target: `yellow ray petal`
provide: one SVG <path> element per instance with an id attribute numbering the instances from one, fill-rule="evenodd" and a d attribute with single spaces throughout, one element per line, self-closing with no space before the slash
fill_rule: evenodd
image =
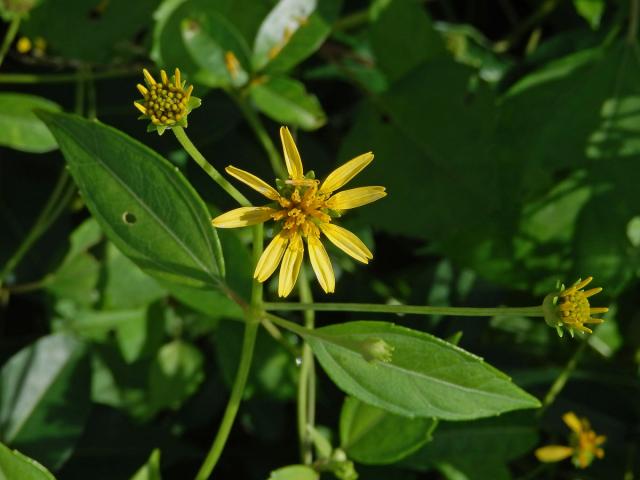
<path id="1" fill-rule="evenodd" d="M 301 236 L 296 233 L 290 240 L 283 257 L 279 274 L 278 295 L 281 297 L 287 297 L 292 290 L 297 280 L 302 262 L 304 253 L 304 248 Z"/>
<path id="2" fill-rule="evenodd" d="M 237 228 L 262 223 L 270 219 L 272 214 L 276 212 L 276 210 L 268 207 L 241 207 L 220 215 L 212 220 L 213 227 L 222 228 Z"/>
<path id="3" fill-rule="evenodd" d="M 595 445 L 600 445 L 604 443 L 606 441 L 607 437 L 604 435 L 598 435 L 594 441 Z M 604 452 L 603 453 L 604 455 Z"/>
<path id="4" fill-rule="evenodd" d="M 280 232 L 272 240 L 262 254 L 255 269 L 254 276 L 259 282 L 264 282 L 271 276 L 279 264 L 288 243 L 288 239 Z"/>
<path id="5" fill-rule="evenodd" d="M 356 157 L 347 162 L 330 173 L 321 186 L 319 191 L 325 193 L 336 191 L 347 183 L 366 167 L 372 161 L 374 157 L 373 153 L 369 152 Z"/>
<path id="6" fill-rule="evenodd" d="M 174 80 L 175 86 L 177 89 L 181 89 L 182 86 L 181 81 L 181 73 L 178 67 L 175 69 Z"/>
<path id="7" fill-rule="evenodd" d="M 363 242 L 353 233 L 339 226 L 329 223 L 320 223 L 319 225 L 321 230 L 333 244 L 355 259 L 366 264 L 369 260 L 373 258 L 372 254 Z"/>
<path id="8" fill-rule="evenodd" d="M 580 290 L 581 289 L 591 282 L 593 280 L 593 276 L 589 276 L 575 285 L 574 287 L 576 290 Z"/>
<path id="9" fill-rule="evenodd" d="M 607 313 L 609 310 L 609 308 L 605 307 L 591 307 L 590 309 L 590 313 L 592 314 Z"/>
<path id="10" fill-rule="evenodd" d="M 321 241 L 317 237 L 309 236 L 308 239 L 309 255 L 312 267 L 319 282 L 325 293 L 333 293 L 335 290 L 335 277 L 329 257 Z"/>
<path id="11" fill-rule="evenodd" d="M 332 196 L 326 203 L 329 208 L 337 210 L 342 210 L 356 208 L 373 202 L 386 196 L 385 187 L 379 186 L 370 186 L 368 187 L 362 187 L 341 191 Z"/>
<path id="12" fill-rule="evenodd" d="M 598 288 L 593 288 L 586 291 L 582 294 L 587 298 L 588 298 L 602 291 L 603 290 L 602 287 L 596 287 Z"/>
<path id="13" fill-rule="evenodd" d="M 572 412 L 566 412 L 562 417 L 565 424 L 573 431 L 578 434 L 582 432 L 582 424 L 578 417 Z"/>
<path id="14" fill-rule="evenodd" d="M 147 88 L 141 84 L 137 84 L 137 88 L 142 95 L 146 98 L 146 97 L 148 94 L 149 93 Z"/>
<path id="15" fill-rule="evenodd" d="M 299 179 L 303 178 L 303 167 L 299 153 L 294 141 L 287 127 L 280 127 L 280 133 L 287 170 L 292 179 Z"/>
<path id="16" fill-rule="evenodd" d="M 554 445 L 539 448 L 535 451 L 535 455 L 539 461 L 544 462 L 555 462 L 563 460 L 572 456 L 574 449 L 570 447 L 566 446 Z"/>
<path id="17" fill-rule="evenodd" d="M 234 177 L 260 193 L 271 200 L 277 201 L 280 197 L 276 190 L 258 177 L 248 172 L 233 166 L 228 166 L 225 170 L 230 175 Z"/>
<path id="18" fill-rule="evenodd" d="M 133 102 L 134 106 L 144 115 L 148 114 L 147 113 L 146 107 L 137 102 Z"/>
<path id="19" fill-rule="evenodd" d="M 146 68 L 144 69 L 143 70 L 143 74 L 145 78 L 149 85 L 155 85 L 156 83 L 155 79 L 153 77 Z"/>
<path id="20" fill-rule="evenodd" d="M 165 70 L 162 69 L 160 72 L 161 76 L 162 83 L 165 85 L 167 85 L 169 81 L 168 77 L 165 71 Z"/>

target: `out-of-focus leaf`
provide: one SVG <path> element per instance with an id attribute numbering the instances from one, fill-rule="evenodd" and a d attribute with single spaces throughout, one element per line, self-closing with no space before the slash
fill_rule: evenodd
<path id="1" fill-rule="evenodd" d="M 123 357 L 128 363 L 132 363 L 144 355 L 148 355 L 156 351 L 160 347 L 165 335 L 165 328 L 164 310 L 159 304 L 152 304 L 145 311 L 143 315 L 136 316 L 129 321 L 121 323 L 116 330 L 116 338 Z"/>
<path id="2" fill-rule="evenodd" d="M 194 62 L 201 68 L 193 77 L 195 81 L 210 87 L 229 86 L 240 87 L 248 81 L 250 68 L 250 53 L 248 47 L 241 36 L 231 24 L 223 17 L 217 14 L 210 14 L 206 16 L 202 14 L 198 17 L 185 19 L 182 24 L 182 36 L 184 43 Z"/>
<path id="3" fill-rule="evenodd" d="M 287 125 L 296 126 L 306 130 L 313 130 L 322 126 L 326 121 L 326 116 L 316 96 L 307 92 L 303 84 L 289 77 L 275 76 L 265 79 L 252 85 L 250 91 L 251 97 L 258 109 L 276 121 Z"/>
<path id="4" fill-rule="evenodd" d="M 71 332 L 83 338 L 101 342 L 106 340 L 110 333 L 124 326 L 129 323 L 142 321 L 146 313 L 145 308 L 141 308 L 122 310 L 94 310 L 78 309 L 65 303 L 59 303 L 57 306 L 60 317 L 56 324 L 56 330 Z"/>
<path id="5" fill-rule="evenodd" d="M 132 57 L 132 47 L 135 35 L 150 26 L 152 13 L 157 4 L 156 0 L 137 0 L 133 3 L 127 0 L 113 0 L 98 2 L 88 2 L 84 0 L 47 0 L 34 10 L 27 21 L 20 26 L 24 34 L 34 38 L 40 36 L 47 42 L 47 51 L 54 55 L 60 55 L 69 59 L 75 59 L 95 63 L 107 63 L 112 60 Z M 60 12 L 64 12 L 64 21 L 53 21 L 59 17 Z"/>
<path id="6" fill-rule="evenodd" d="M 103 297 L 101 305 L 103 309 L 132 309 L 145 306 L 163 296 L 165 292 L 154 279 L 146 274 L 130 260 L 125 256 L 112 244 L 108 243 L 106 248 Z"/>
<path id="7" fill-rule="evenodd" d="M 347 453 L 348 457 L 360 463 L 376 465 L 394 463 L 412 453 L 431 439 L 431 435 L 437 424 L 435 419 L 416 418 L 412 419 L 392 414 L 379 408 L 368 405 L 355 398 L 348 397 L 343 404 L 340 420 L 340 428 L 341 448 Z"/>
<path id="8" fill-rule="evenodd" d="M 60 106 L 49 100 L 36 96 L 18 93 L 0 93 L 0 145 L 9 147 L 26 152 L 37 153 L 42 153 L 57 149 L 56 141 L 43 122 L 35 115 L 34 110 L 39 110 L 55 112 L 60 111 Z"/>
<path id="9" fill-rule="evenodd" d="M 206 206 L 181 173 L 167 161 L 148 148 L 117 130 L 97 122 L 88 121 L 74 115 L 58 114 L 40 114 L 58 140 L 71 172 L 90 210 L 109 239 L 126 255 L 147 273 L 165 280 L 197 286 L 206 285 L 213 288 L 219 285 L 221 274 L 224 270 L 221 248 L 215 230 L 211 227 Z"/>
<path id="10" fill-rule="evenodd" d="M 161 480 L 160 461 L 160 450 L 154 449 L 149 458 L 146 464 L 141 467 L 131 478 L 130 480 Z"/>
<path id="11" fill-rule="evenodd" d="M 448 463 L 455 466 L 459 466 L 466 470 L 466 466 L 475 464 L 486 463 L 500 464 L 518 457 L 531 450 L 538 440 L 537 429 L 531 416 L 518 413 L 514 413 L 495 418 L 479 420 L 468 422 L 440 422 L 432 440 L 416 453 L 402 462 L 418 469 L 431 468 L 437 464 Z"/>
<path id="12" fill-rule="evenodd" d="M 424 7 L 418 2 L 397 0 L 388 2 L 384 9 L 378 12 L 376 21 L 372 24 L 369 34 L 376 59 L 377 66 L 385 73 L 390 83 L 400 78 L 424 62 L 433 59 L 447 55 L 440 36 L 434 29 L 431 21 Z"/>
<path id="13" fill-rule="evenodd" d="M 96 289 L 100 268 L 98 261 L 87 251 L 101 240 L 102 233 L 95 219 L 91 218 L 82 223 L 70 236 L 70 248 L 58 269 L 45 278 L 45 288 L 59 298 L 73 301 L 82 306 L 89 306 L 97 300 L 98 293 Z"/>
<path id="14" fill-rule="evenodd" d="M 168 408 L 176 409 L 197 390 L 204 378 L 204 373 L 203 369 L 204 359 L 200 351 L 194 346 L 182 340 L 175 340 L 160 349 L 150 371 L 149 380 L 149 402 L 153 410 L 158 411 Z"/>
<path id="15" fill-rule="evenodd" d="M 310 467 L 305 465 L 289 465 L 278 469 L 271 472 L 268 480 L 319 480 L 320 477 L 318 473 Z"/>
<path id="16" fill-rule="evenodd" d="M 318 49 L 331 31 L 331 24 L 337 16 L 341 6 L 341 0 L 280 0 L 266 17 L 261 25 L 255 38 L 253 62 L 255 70 L 260 70 L 266 67 L 270 73 L 282 73 L 291 69 Z"/>
<path id="17" fill-rule="evenodd" d="M 319 328 L 305 336 L 324 370 L 341 389 L 362 401 L 399 415 L 410 417 L 428 417 L 457 420 L 480 418 L 518 409 L 534 408 L 540 405 L 537 399 L 514 385 L 506 375 L 485 363 L 482 359 L 431 335 L 384 322 L 359 321 Z M 393 350 L 390 362 L 369 358 L 368 344 L 386 345 L 386 351 Z"/>
<path id="18" fill-rule="evenodd" d="M 51 468 L 57 468 L 69 457 L 79 436 L 82 432 L 90 408 L 90 372 L 84 344 L 66 335 L 58 334 L 44 337 L 15 354 L 0 370 L 0 437 L 3 442 L 26 453 Z"/>
<path id="19" fill-rule="evenodd" d="M 579 15 L 585 19 L 588 22 L 592 29 L 596 29 L 600 26 L 600 22 L 605 9 L 606 4 L 604 0 L 573 0 L 574 6 Z"/>
<path id="20" fill-rule="evenodd" d="M 16 450 L 12 451 L 0 442 L 0 480 L 55 480 L 54 476 L 44 467 L 36 461 L 22 454 Z"/>

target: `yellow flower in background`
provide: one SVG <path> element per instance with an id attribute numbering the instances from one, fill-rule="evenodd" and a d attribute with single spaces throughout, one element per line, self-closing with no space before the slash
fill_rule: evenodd
<path id="1" fill-rule="evenodd" d="M 550 294 L 545 297 L 543 304 L 543 308 L 545 316 L 545 321 L 551 326 L 557 328 L 559 336 L 562 336 L 562 327 L 566 328 L 573 337 L 575 331 L 587 333 L 592 333 L 591 329 L 585 326 L 585 324 L 598 324 L 603 323 L 604 319 L 594 318 L 591 315 L 609 312 L 607 307 L 591 307 L 588 299 L 603 290 L 599 287 L 585 291 L 582 289 L 594 279 L 590 276 L 583 280 L 579 280 L 573 285 L 567 288 L 562 285 L 559 291 Z"/>
<path id="2" fill-rule="evenodd" d="M 200 99 L 192 96 L 193 86 L 186 87 L 186 82 L 182 81 L 180 70 L 176 67 L 174 76 L 170 79 L 164 70 L 160 70 L 161 82 L 157 82 L 147 69 L 143 69 L 146 86 L 138 83 L 137 88 L 144 98 L 134 102 L 134 106 L 142 113 L 141 119 L 148 119 L 152 122 L 148 125 L 148 131 L 156 131 L 160 134 L 164 133 L 165 129 L 174 126 L 187 127 L 187 115 L 195 108 L 199 107 L 201 103 Z"/>
<path id="3" fill-rule="evenodd" d="M 226 172 L 268 198 L 272 203 L 259 207 L 241 207 L 225 213 L 213 219 L 212 224 L 218 228 L 235 228 L 258 224 L 271 220 L 276 221 L 280 229 L 261 256 L 254 272 L 254 278 L 261 282 L 266 281 L 280 264 L 278 295 L 283 298 L 289 295 L 297 281 L 304 254 L 304 240 L 306 240 L 311 265 L 321 286 L 327 294 L 335 291 L 335 278 L 331 262 L 321 240 L 322 235 L 353 258 L 365 264 L 374 256 L 357 236 L 332 222 L 343 211 L 368 204 L 386 196 L 385 188 L 380 186 L 359 187 L 335 193 L 366 167 L 373 159 L 373 153 L 367 153 L 354 158 L 332 172 L 322 183 L 316 180 L 312 170 L 305 175 L 299 152 L 287 127 L 281 127 L 280 134 L 289 178 L 283 181 L 276 181 L 277 189 L 250 173 L 232 166 L 226 168 Z"/>
<path id="4" fill-rule="evenodd" d="M 568 412 L 563 415 L 563 420 L 572 432 L 569 439 L 570 446 L 555 445 L 551 445 L 539 448 L 534 452 L 540 462 L 557 462 L 572 457 L 573 464 L 578 468 L 587 468 L 595 458 L 603 459 L 604 455 L 604 450 L 600 447 L 606 440 L 606 436 L 596 434 L 591 428 L 589 421 L 585 418 L 579 418 L 572 412 Z"/>

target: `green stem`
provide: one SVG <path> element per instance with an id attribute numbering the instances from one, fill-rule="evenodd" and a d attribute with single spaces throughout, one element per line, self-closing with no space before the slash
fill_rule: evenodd
<path id="1" fill-rule="evenodd" d="M 271 314 L 267 312 L 262 312 L 262 318 L 266 318 L 275 324 L 292 332 L 298 335 L 303 338 L 309 334 L 314 332 L 313 331 L 296 323 L 287 320 L 281 317 Z M 267 304 L 264 302 L 263 306 Z"/>
<path id="2" fill-rule="evenodd" d="M 93 72 L 89 74 L 79 72 L 66 74 L 4 74 L 0 75 L 0 84 L 42 84 L 71 83 L 76 82 L 80 79 L 93 80 L 116 78 L 132 76 L 136 76 L 140 74 L 141 67 L 136 67 L 135 69 L 131 68 L 118 70 L 113 70 L 97 73 Z"/>
<path id="3" fill-rule="evenodd" d="M 265 302 L 262 306 L 268 311 L 308 311 L 355 312 L 433 315 L 468 316 L 478 317 L 483 316 L 512 315 L 519 315 L 533 317 L 544 317 L 542 306 L 526 307 L 499 307 L 493 308 L 459 307 L 426 306 L 404 305 L 369 304 L 359 303 L 287 303 Z"/>
<path id="4" fill-rule="evenodd" d="M 252 287 L 251 300 L 251 308 L 247 311 L 244 335 L 240 361 L 229 400 L 216 436 L 208 453 L 194 480 L 204 480 L 208 479 L 216 465 L 226 444 L 243 396 L 246 383 L 249 373 L 255 346 L 257 331 L 260 324 L 260 316 L 255 312 L 260 312 L 263 292 L 262 285 L 254 279 Z M 253 227 L 253 259 L 255 265 L 260 257 L 263 245 L 263 226 L 260 224 Z"/>
<path id="5" fill-rule="evenodd" d="M 636 42 L 638 27 L 640 12 L 640 0 L 630 0 L 630 5 L 629 24 L 627 34 L 627 42 L 632 45 Z"/>
<path id="6" fill-rule="evenodd" d="M 75 189 L 74 185 L 65 167 L 60 174 L 52 192 L 36 220 L 24 239 L 15 252 L 9 259 L 0 273 L 0 285 L 4 282 L 8 274 L 14 270 L 35 243 L 46 231 L 64 210 Z"/>
<path id="7" fill-rule="evenodd" d="M 182 127 L 175 126 L 171 128 L 175 136 L 184 149 L 209 176 L 224 190 L 242 206 L 252 206 L 248 199 L 229 182 L 208 162 L 191 141 Z"/>
<path id="8" fill-rule="evenodd" d="M 541 408 L 537 412 L 537 416 L 541 417 L 547 409 L 555 400 L 559 393 L 561 392 L 580 361 L 586 349 L 588 342 L 583 340 L 569 360 L 561 373 L 556 379 L 543 399 Z"/>
<path id="9" fill-rule="evenodd" d="M 315 377 L 314 358 L 310 346 L 305 341 L 302 350 L 302 357 L 298 384 L 297 407 L 298 432 L 302 462 L 309 465 L 313 462 L 312 449 L 312 440 L 309 433 L 310 431 L 309 427 L 314 427 L 315 423 L 315 405 L 316 401 L 315 394 Z M 300 299 L 306 303 L 311 303 L 313 300 L 306 269 L 303 267 L 300 274 L 299 285 Z M 313 310 L 304 310 L 304 324 L 306 329 L 313 329 L 315 321 L 315 314 Z"/>
<path id="10" fill-rule="evenodd" d="M 2 44 L 0 47 L 0 66 L 1 66 L 8 51 L 18 31 L 21 21 L 21 17 L 17 16 L 11 20 L 11 22 L 6 33 Z"/>
<path id="11" fill-rule="evenodd" d="M 249 124 L 266 153 L 269 159 L 272 169 L 278 178 L 287 178 L 288 176 L 281 157 L 255 110 L 249 105 L 245 99 L 233 94 L 231 94 L 242 113 L 245 119 Z"/>

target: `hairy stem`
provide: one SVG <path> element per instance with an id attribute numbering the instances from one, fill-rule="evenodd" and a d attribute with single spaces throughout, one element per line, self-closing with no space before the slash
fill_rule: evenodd
<path id="1" fill-rule="evenodd" d="M 298 432 L 300 447 L 301 459 L 304 464 L 310 465 L 313 461 L 312 450 L 312 441 L 309 434 L 309 427 L 313 427 L 315 423 L 315 386 L 316 382 L 315 375 L 314 358 L 310 347 L 305 341 L 302 350 L 301 362 L 298 387 L 297 405 L 298 421 Z M 303 267 L 300 274 L 299 285 L 300 297 L 303 302 L 312 302 L 313 300 L 306 269 Z M 313 329 L 315 321 L 315 313 L 311 310 L 304 310 L 304 324 L 306 329 Z"/>
<path id="2" fill-rule="evenodd" d="M 81 73 L 55 74 L 0 74 L 0 84 L 45 84 L 68 83 L 77 82 L 80 78 L 88 80 L 95 80 L 135 76 L 139 75 L 142 67 L 134 67 L 136 68 L 118 69 L 102 72 Z"/>
<path id="3" fill-rule="evenodd" d="M 171 129 L 179 142 L 185 150 L 192 158 L 207 174 L 211 178 L 226 192 L 242 206 L 252 206 L 247 198 L 220 174 L 216 168 L 211 165 L 190 140 L 183 128 L 179 126 L 174 126 Z"/>
<path id="4" fill-rule="evenodd" d="M 377 313 L 407 314 L 430 315 L 471 316 L 475 317 L 503 315 L 520 315 L 532 317 L 544 317 L 542 306 L 526 307 L 501 307 L 491 308 L 426 306 L 404 305 L 371 304 L 357 303 L 287 303 L 265 302 L 263 306 L 268 311 L 321 311 Z"/>

